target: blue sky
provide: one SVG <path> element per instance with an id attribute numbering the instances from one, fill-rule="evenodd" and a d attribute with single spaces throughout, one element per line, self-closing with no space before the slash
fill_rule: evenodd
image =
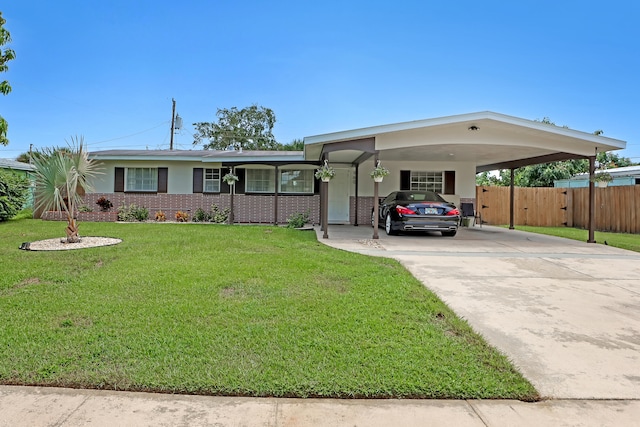
<path id="1" fill-rule="evenodd" d="M 177 149 L 192 149 L 193 122 L 214 121 L 216 109 L 260 105 L 273 109 L 278 119 L 273 133 L 281 144 L 312 135 L 377 125 L 488 110 L 529 119 L 548 117 L 557 124 L 583 131 L 604 130 L 604 136 L 625 140 L 628 148 L 619 153 L 640 163 L 640 3 L 633 1 L 456 1 L 414 0 L 398 1 L 324 1 L 136 0 L 87 1 L 83 0 L 5 0 L 1 7 L 17 57 L 0 79 L 9 79 L 14 92 L 0 99 L 0 113 L 8 120 L 10 144 L 0 148 L 0 157 L 13 158 L 30 149 L 64 144 L 73 135 L 83 135 L 91 150 L 118 148 L 169 148 L 172 97 L 185 124 L 173 139 Z"/>

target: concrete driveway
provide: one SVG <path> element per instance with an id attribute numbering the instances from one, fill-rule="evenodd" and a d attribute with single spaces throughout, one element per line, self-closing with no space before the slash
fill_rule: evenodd
<path id="1" fill-rule="evenodd" d="M 380 240 L 372 240 L 372 227 L 329 226 L 329 239 L 323 239 L 321 231 L 317 230 L 319 241 L 334 247 L 363 254 L 395 258 L 469 323 L 492 344 L 508 356 L 544 397 L 559 399 L 640 399 L 640 254 L 611 247 L 487 226 L 461 229 L 455 238 L 443 238 L 437 233 L 430 235 L 387 236 L 380 229 Z"/>

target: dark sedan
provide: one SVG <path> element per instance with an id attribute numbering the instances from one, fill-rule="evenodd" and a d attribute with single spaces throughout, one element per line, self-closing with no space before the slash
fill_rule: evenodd
<path id="1" fill-rule="evenodd" d="M 380 225 L 384 225 L 385 232 L 389 235 L 407 231 L 440 231 L 443 236 L 452 237 L 456 235 L 460 219 L 460 212 L 454 205 L 446 201 L 437 193 L 429 191 L 398 191 L 390 194 L 380 203 L 378 212 L 379 216 L 378 221 Z M 373 224 L 374 216 L 372 211 L 372 226 Z"/>

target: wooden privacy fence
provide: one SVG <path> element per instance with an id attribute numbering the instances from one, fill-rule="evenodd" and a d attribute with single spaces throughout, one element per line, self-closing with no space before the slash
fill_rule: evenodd
<path id="1" fill-rule="evenodd" d="M 563 226 L 587 228 L 589 216 L 589 188 L 534 188 L 516 187 L 514 193 L 514 224 L 536 226 Z M 633 186 L 615 186 L 603 188 L 595 188 L 595 225 L 597 230 L 630 233 L 640 233 L 640 185 Z M 483 223 L 496 225 L 509 224 L 509 200 L 510 187 L 481 186 L 476 188 L 476 209 L 481 216 Z"/>

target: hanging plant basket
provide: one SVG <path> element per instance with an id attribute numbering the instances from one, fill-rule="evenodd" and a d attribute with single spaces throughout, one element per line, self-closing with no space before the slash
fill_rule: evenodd
<path id="1" fill-rule="evenodd" d="M 382 182 L 384 178 L 390 174 L 390 171 L 380 164 L 380 161 L 377 161 L 375 168 L 371 171 L 370 176 L 373 178 L 374 182 Z"/>
<path id="2" fill-rule="evenodd" d="M 321 182 L 328 182 L 334 177 L 336 173 L 334 169 L 330 166 L 329 165 L 327 160 L 325 160 L 323 166 L 322 166 L 316 170 L 315 175 L 316 179 L 319 179 L 323 181 Z"/>
<path id="3" fill-rule="evenodd" d="M 232 186 L 239 180 L 238 176 L 237 176 L 231 172 L 230 172 L 223 176 L 222 180 L 227 184 L 230 186 Z"/>
<path id="4" fill-rule="evenodd" d="M 592 182 L 594 182 L 596 186 L 602 188 L 607 187 L 609 183 L 613 180 L 613 178 L 608 172 L 604 171 L 600 172 L 596 172 L 592 179 Z"/>

